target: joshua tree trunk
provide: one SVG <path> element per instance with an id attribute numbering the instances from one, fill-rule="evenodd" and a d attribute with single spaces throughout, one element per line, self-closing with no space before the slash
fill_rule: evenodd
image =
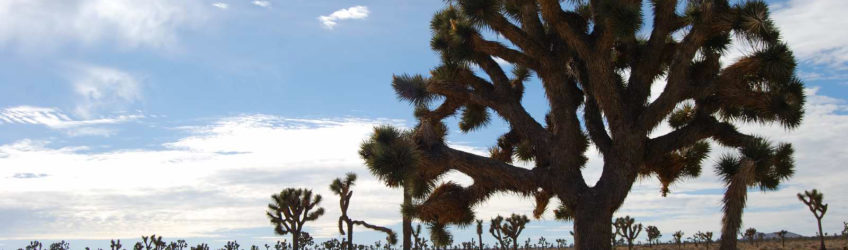
<path id="1" fill-rule="evenodd" d="M 817 218 L 819 234 L 820 242 L 821 246 L 820 247 L 821 250 L 826 250 L 824 239 L 824 237 L 821 224 L 821 217 L 816 216 Z"/>
<path id="2" fill-rule="evenodd" d="M 482 250 L 483 250 L 482 234 L 478 234 L 479 244 L 479 249 Z"/>
<path id="3" fill-rule="evenodd" d="M 590 203 L 583 204 L 575 210 L 574 227 L 574 241 L 575 249 L 590 249 L 607 250 L 612 249 L 610 242 L 612 235 L 611 229 L 612 214 L 610 208 L 601 208 L 597 202 Z"/>
<path id="4" fill-rule="evenodd" d="M 300 250 L 300 244 L 299 246 L 300 240 L 300 232 L 294 232 L 292 236 L 292 244 L 293 250 Z"/>
<path id="5" fill-rule="evenodd" d="M 406 215 L 403 215 L 403 220 L 402 224 L 403 230 L 403 250 L 410 250 L 412 242 L 411 243 L 412 229 L 412 221 L 410 217 Z M 404 195 L 403 199 L 403 205 L 408 205 L 412 203 L 412 198 L 407 187 L 404 187 L 403 190 Z"/>
<path id="6" fill-rule="evenodd" d="M 353 237 L 353 224 L 349 222 L 347 222 L 347 237 L 348 245 L 347 249 L 350 250 L 354 250 Z"/>
<path id="7" fill-rule="evenodd" d="M 747 197 L 747 186 L 753 176 L 753 165 L 748 162 L 741 167 L 739 172 L 735 174 L 729 182 L 723 199 L 724 207 L 724 215 L 722 221 L 723 226 L 720 246 L 719 250 L 737 250 L 737 237 L 741 224 L 741 220 Z"/>

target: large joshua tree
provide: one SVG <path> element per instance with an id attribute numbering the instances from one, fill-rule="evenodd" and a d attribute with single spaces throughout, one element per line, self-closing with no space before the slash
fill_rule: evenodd
<path id="1" fill-rule="evenodd" d="M 809 209 L 816 219 L 818 224 L 819 236 L 821 242 L 820 249 L 822 250 L 826 249 L 824 239 L 824 235 L 822 230 L 821 221 L 826 212 L 828 208 L 828 204 L 823 203 L 823 194 L 819 192 L 815 189 L 797 194 L 798 199 L 808 206 Z"/>
<path id="2" fill-rule="evenodd" d="M 340 196 L 340 201 L 341 216 L 339 217 L 338 226 L 339 231 L 343 236 L 345 233 L 345 224 L 347 229 L 347 250 L 354 250 L 353 237 L 353 225 L 359 225 L 374 230 L 383 232 L 387 234 L 387 244 L 394 245 L 397 241 L 397 236 L 391 229 L 384 227 L 373 225 L 363 221 L 351 219 L 348 215 L 348 210 L 353 192 L 351 189 L 357 177 L 354 173 L 348 173 L 344 180 L 338 178 L 333 181 L 330 186 L 331 191 Z"/>
<path id="3" fill-rule="evenodd" d="M 657 175 L 666 193 L 669 185 L 682 177 L 695 176 L 700 172 L 700 163 L 709 150 L 707 138 L 725 146 L 741 149 L 754 145 L 758 138 L 736 130 L 735 124 L 741 122 L 778 123 L 788 128 L 799 126 L 803 112 L 803 84 L 794 76 L 795 60 L 769 16 L 768 6 L 760 1 L 748 1 L 731 5 L 728 0 L 662 0 L 644 1 L 650 8 L 650 15 L 642 12 L 643 0 L 455 0 L 431 19 L 432 48 L 441 54 L 441 64 L 431 70 L 429 76 L 396 75 L 392 84 L 399 97 L 414 104 L 417 123 L 408 137 L 386 138 L 385 144 L 410 139 L 421 179 L 432 180 L 451 170 L 458 170 L 473 179 L 475 184 L 465 187 L 448 183 L 437 188 L 411 212 L 421 220 L 468 225 L 474 220 L 472 206 L 484 201 L 497 191 L 537 196 L 537 207 L 544 208 L 552 197 L 560 200 L 574 218 L 575 248 L 580 249 L 611 249 L 609 223 L 614 212 L 621 206 L 638 176 Z M 498 139 L 489 156 L 480 156 L 450 147 L 443 141 L 448 132 L 444 120 L 459 113 L 459 129 L 468 132 L 485 126 L 493 119 L 490 111 L 509 123 L 508 131 Z M 532 73 L 545 91 L 549 111 L 543 118 L 533 117 L 522 104 L 523 93 Z M 590 145 L 594 145 L 603 156 L 603 171 L 597 184 L 588 183 L 583 179 L 584 155 Z M 734 39 L 753 47 L 752 52 L 724 66 L 721 58 Z M 533 161 L 532 169 L 517 167 L 512 164 L 514 157 Z M 667 120 L 672 124 L 669 132 L 650 136 L 662 123 Z M 380 158 L 380 152 L 373 151 L 363 155 L 367 159 Z M 513 67 L 511 77 L 505 66 L 497 61 L 501 59 Z M 662 92 L 651 94 L 651 88 L 661 86 Z"/>
<path id="4" fill-rule="evenodd" d="M 776 190 L 780 182 L 792 176 L 794 172 L 793 148 L 788 144 L 781 144 L 776 147 L 764 139 L 756 139 L 746 147 L 742 148 L 739 156 L 731 155 L 726 155 L 721 158 L 716 168 L 717 175 L 721 175 L 727 186 L 723 199 L 722 235 L 720 245 L 720 250 L 736 250 L 737 241 L 736 236 L 741 228 L 743 211 L 746 204 L 748 187 L 757 187 L 763 191 Z"/>
<path id="5" fill-rule="evenodd" d="M 312 191 L 307 189 L 302 189 L 288 188 L 283 190 L 278 194 L 271 195 L 272 201 L 268 206 L 268 210 L 266 214 L 269 218 L 271 223 L 275 226 L 275 233 L 281 235 L 292 234 L 292 248 L 295 250 L 301 250 L 302 238 L 306 235 L 303 231 L 303 227 L 306 222 L 315 220 L 319 217 L 324 214 L 324 209 L 318 206 L 322 199 L 320 195 L 313 195 Z"/>

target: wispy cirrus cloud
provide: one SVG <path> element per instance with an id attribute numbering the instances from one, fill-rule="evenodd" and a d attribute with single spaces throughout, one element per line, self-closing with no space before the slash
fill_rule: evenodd
<path id="1" fill-rule="evenodd" d="M 141 81 L 135 76 L 125 71 L 114 68 L 101 66 L 82 64 L 73 65 L 70 78 L 77 101 L 74 111 L 77 115 L 88 119 L 99 113 L 125 112 L 132 105 L 142 99 L 142 92 Z"/>
<path id="2" fill-rule="evenodd" d="M 16 106 L 7 108 L 0 110 L 0 121 L 11 124 L 19 124 L 42 125 L 55 129 L 63 129 L 96 125 L 115 124 L 139 119 L 145 117 L 142 115 L 122 115 L 106 118 L 102 118 L 85 120 L 73 119 L 59 109 L 54 108 L 27 106 Z"/>
<path id="3" fill-rule="evenodd" d="M 7 108 L 0 110 L 0 124 L 16 124 L 41 125 L 51 129 L 62 131 L 68 135 L 73 136 L 85 136 L 89 135 L 108 136 L 114 134 L 115 130 L 103 126 L 123 123 L 144 118 L 143 114 L 127 114 L 95 119 L 75 119 L 58 109 L 46 107 L 21 106 Z"/>
<path id="4" fill-rule="evenodd" d="M 365 6 L 354 6 L 352 7 L 338 10 L 326 16 L 321 16 L 318 18 L 326 29 L 333 29 L 337 25 L 339 21 L 353 19 L 363 19 L 367 18 L 369 14 L 369 9 Z"/>

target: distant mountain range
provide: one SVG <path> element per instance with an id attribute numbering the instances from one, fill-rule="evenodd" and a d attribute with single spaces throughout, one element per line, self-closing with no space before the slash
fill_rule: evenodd
<path id="1" fill-rule="evenodd" d="M 764 234 L 763 239 L 769 240 L 774 239 L 779 239 L 778 232 L 774 232 L 772 233 L 768 233 Z M 806 237 L 795 233 L 789 232 L 787 232 L 785 236 L 785 238 L 789 239 L 790 238 L 797 238 Z"/>

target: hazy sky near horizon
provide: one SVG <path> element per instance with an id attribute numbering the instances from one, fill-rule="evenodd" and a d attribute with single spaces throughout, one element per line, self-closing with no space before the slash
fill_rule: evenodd
<path id="1" fill-rule="evenodd" d="M 245 246 L 278 240 L 264 214 L 270 195 L 287 187 L 308 187 L 323 195 L 326 214 L 307 228 L 319 240 L 337 237 L 338 202 L 327 187 L 332 179 L 353 171 L 359 175 L 350 212 L 353 217 L 400 230 L 400 191 L 386 188 L 369 175 L 357 153 L 359 144 L 379 123 L 407 127 L 414 124 L 411 106 L 397 100 L 389 84 L 393 74 L 424 73 L 438 64 L 438 57 L 430 48 L 429 18 L 445 4 L 434 0 L 325 0 L 0 0 L 0 131 L 0 249 L 18 249 L 29 240 L 100 240 L 97 247 L 107 248 L 109 238 L 133 239 L 124 243 L 129 248 L 141 234 L 165 235 L 166 240 L 184 238 L 208 240 L 214 248 L 233 238 Z M 796 176 L 775 192 L 751 191 L 743 225 L 768 233 L 784 229 L 804 235 L 812 235 L 816 226 L 811 213 L 796 199 L 794 194 L 813 187 L 823 191 L 830 206 L 823 225 L 826 232 L 838 232 L 848 217 L 848 168 L 848 36 L 847 1 L 841 0 L 769 0 L 773 17 L 799 61 L 798 75 L 805 81 L 808 95 L 807 114 L 801 127 L 789 132 L 778 126 L 743 125 L 741 129 L 780 141 L 793 143 L 796 149 Z M 717 156 L 728 151 L 718 148 L 705 163 L 702 176 L 673 186 L 669 197 L 661 197 L 656 179 L 640 179 L 617 216 L 631 215 L 644 225 L 657 225 L 667 240 L 674 231 L 719 231 L 722 184 L 712 171 Z M 465 135 L 453 128 L 449 144 L 481 155 L 508 126 L 498 119 L 488 128 Z M 531 214 L 532 200 L 503 193 L 476 208 L 480 219 L 513 213 Z M 532 221 L 525 236 L 569 239 L 570 223 L 553 221 L 550 212 L 540 221 Z M 529 84 L 524 103 L 534 117 L 541 118 L 547 109 L 539 84 Z M 601 173 L 598 153 L 591 150 L 585 178 L 593 182 Z M 458 242 L 469 238 L 473 228 L 455 229 Z M 371 243 L 383 237 L 375 233 L 363 233 L 360 243 Z M 737 47 L 729 50 L 728 55 L 741 55 L 749 50 Z M 466 184 L 469 178 L 453 173 L 449 178 Z"/>

